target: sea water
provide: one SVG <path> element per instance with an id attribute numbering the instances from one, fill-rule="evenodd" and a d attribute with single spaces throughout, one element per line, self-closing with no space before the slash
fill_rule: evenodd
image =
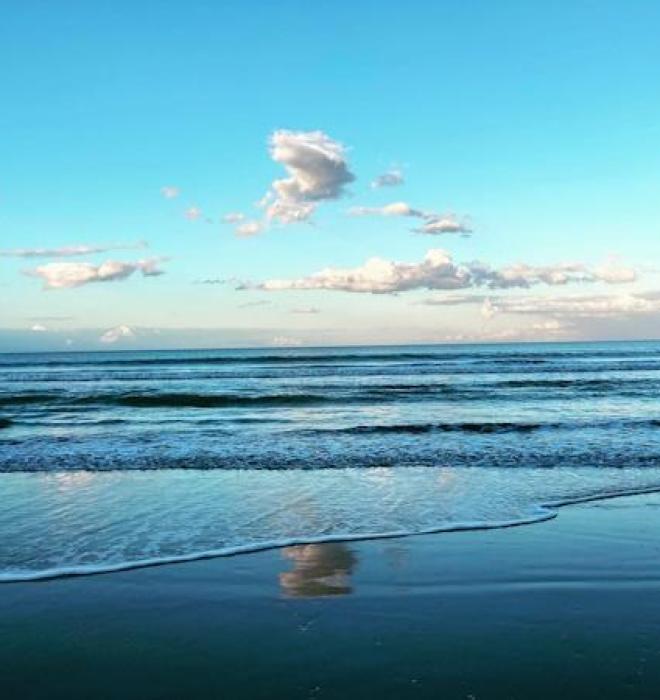
<path id="1" fill-rule="evenodd" d="M 660 343 L 527 344 L 196 351 L 3 354 L 0 362 L 0 580 L 19 580 L 104 571 L 248 551 L 298 542 L 330 541 L 528 523 L 554 516 L 559 505 L 585 499 L 660 488 Z"/>

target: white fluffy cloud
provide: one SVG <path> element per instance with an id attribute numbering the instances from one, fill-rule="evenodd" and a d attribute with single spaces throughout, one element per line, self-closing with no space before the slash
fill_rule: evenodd
<path id="1" fill-rule="evenodd" d="M 423 261 L 419 263 L 394 262 L 379 258 L 368 259 L 363 266 L 349 269 L 327 268 L 311 276 L 292 280 L 270 280 L 261 284 L 259 288 L 269 291 L 299 289 L 303 290 L 316 289 L 326 289 L 367 293 L 391 293 L 420 288 L 437 289 L 458 289 L 470 286 L 470 275 L 468 270 L 454 264 L 449 253 L 440 249 L 433 249 L 428 251 Z"/>
<path id="2" fill-rule="evenodd" d="M 124 338 L 131 338 L 135 337 L 134 331 L 129 327 L 125 325 L 120 325 L 107 331 L 99 337 L 99 342 L 106 344 L 113 344 Z"/>
<path id="3" fill-rule="evenodd" d="M 513 288 L 527 288 L 538 285 L 561 286 L 571 282 L 585 283 L 602 281 L 611 284 L 621 283 L 623 274 L 618 274 L 611 268 L 605 275 L 600 268 L 591 269 L 582 264 L 572 263 L 543 266 L 534 266 L 523 264 L 494 268 L 480 262 L 461 264 L 455 263 L 447 251 L 440 249 L 430 249 L 420 263 L 395 262 L 379 258 L 368 259 L 362 266 L 346 269 L 330 267 L 303 278 L 283 280 L 279 279 L 269 280 L 255 286 L 267 291 L 324 289 L 366 293 L 391 293 L 419 289 L 432 289 L 453 290 L 475 288 L 502 289 Z M 254 285 L 239 285 L 241 289 L 254 288 Z"/>
<path id="4" fill-rule="evenodd" d="M 371 183 L 371 187 L 374 189 L 378 189 L 384 187 L 398 186 L 404 183 L 404 177 L 402 171 L 397 168 L 394 168 L 377 176 Z"/>
<path id="5" fill-rule="evenodd" d="M 349 168 L 344 146 L 321 131 L 299 132 L 278 129 L 270 138 L 270 155 L 274 161 L 285 167 L 288 177 L 274 181 L 265 202 L 267 218 L 284 224 L 301 222 L 310 219 L 319 201 L 337 199 L 343 195 L 345 186 L 355 179 Z"/>
<path id="6" fill-rule="evenodd" d="M 141 272 L 143 276 L 156 276 L 164 273 L 158 266 L 162 259 L 155 258 L 133 262 L 124 262 L 109 260 L 97 265 L 79 262 L 51 262 L 26 271 L 25 274 L 43 279 L 45 289 L 57 289 L 78 287 L 93 282 L 115 281 L 125 279 L 137 271 Z"/>
<path id="7" fill-rule="evenodd" d="M 625 284 L 633 282 L 637 280 L 638 274 L 634 268 L 618 263 L 616 259 L 612 258 L 604 264 L 597 267 L 593 271 L 598 280 L 611 284 Z"/>

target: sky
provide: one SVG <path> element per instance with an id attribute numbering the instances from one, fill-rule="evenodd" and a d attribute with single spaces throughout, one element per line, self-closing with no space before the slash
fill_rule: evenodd
<path id="1" fill-rule="evenodd" d="M 259 346 L 660 338 L 660 3 L 574 0 L 545 3 L 503 0 L 376 2 L 232 1 L 50 2 L 7 0 L 0 25 L 0 61 L 4 97 L 0 117 L 0 351 Z"/>

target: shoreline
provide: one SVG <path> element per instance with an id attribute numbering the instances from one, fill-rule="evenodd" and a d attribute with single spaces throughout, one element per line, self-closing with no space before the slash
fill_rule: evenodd
<path id="1" fill-rule="evenodd" d="M 329 536 L 292 538 L 284 541 L 249 545 L 157 558 L 97 566 L 84 565 L 58 568 L 32 573 L 0 574 L 0 586 L 25 583 L 43 583 L 70 578 L 100 576 L 151 568 L 179 565 L 193 562 L 235 557 L 299 546 L 331 544 L 347 544 L 455 533 L 493 531 L 539 524 L 558 518 L 562 509 L 583 504 L 642 495 L 660 493 L 660 486 L 621 491 L 607 492 L 530 505 L 530 511 L 536 510 L 539 514 L 515 520 L 487 522 L 459 523 L 416 531 L 400 531 L 359 534 L 342 534 Z"/>
<path id="2" fill-rule="evenodd" d="M 660 493 L 643 493 L 578 504 L 540 526 L 459 532 L 450 537 L 431 535 L 359 542 L 299 545 L 251 554 L 100 575 L 52 580 L 46 585 L 5 584 L 0 601 L 0 661 L 7 670 L 4 686 L 9 697 L 132 698 L 205 697 L 258 698 L 501 698 L 556 697 L 653 698 L 660 688 Z"/>

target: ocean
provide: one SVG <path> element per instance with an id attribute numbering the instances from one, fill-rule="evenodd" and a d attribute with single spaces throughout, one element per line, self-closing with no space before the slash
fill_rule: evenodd
<path id="1" fill-rule="evenodd" d="M 0 582 L 93 573 L 258 550 L 275 546 L 525 524 L 553 517 L 562 504 L 660 488 L 660 343 L 653 342 L 531 344 L 65 353 L 0 355 Z"/>

